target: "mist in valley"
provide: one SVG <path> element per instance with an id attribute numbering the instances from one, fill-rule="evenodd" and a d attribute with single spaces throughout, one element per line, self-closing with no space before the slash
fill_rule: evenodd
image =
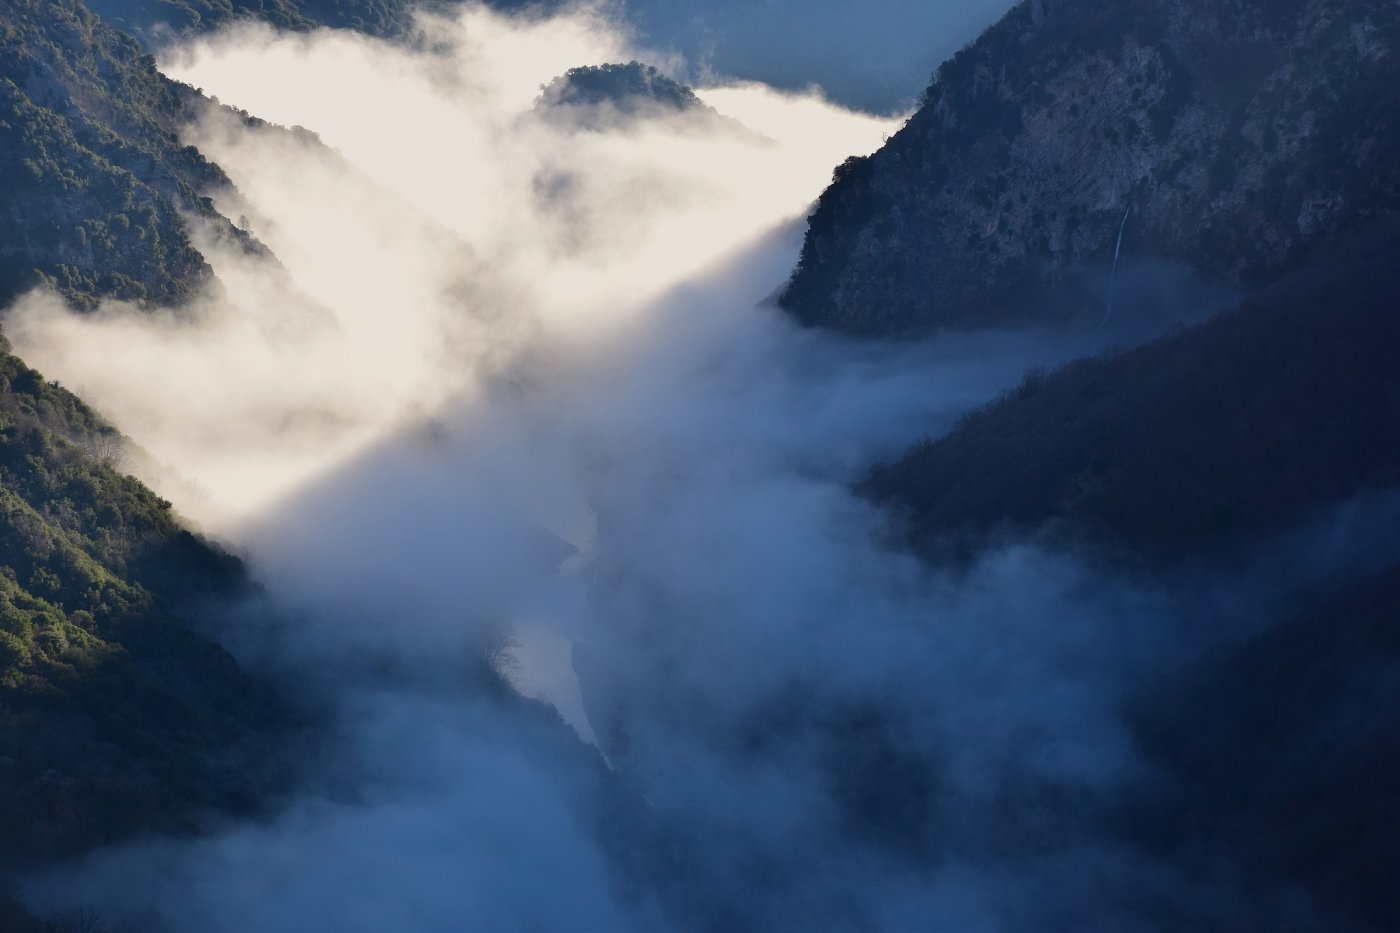
<path id="1" fill-rule="evenodd" d="M 1383 533 L 1392 507 L 1344 510 L 1280 540 L 1228 581 L 1201 570 L 1161 578 L 1024 540 L 1006 540 L 957 567 L 932 568 L 900 547 L 893 518 L 852 492 L 868 471 L 1018 383 L 1024 372 L 1102 350 L 1100 332 L 991 332 L 890 344 L 801 329 L 767 301 L 796 263 L 807 208 L 845 157 L 876 150 L 900 120 L 847 109 L 821 96 L 725 78 L 725 55 L 686 60 L 645 44 L 650 13 L 629 24 L 597 9 L 516 18 L 470 6 L 456 19 L 422 19 L 413 43 L 325 31 L 296 36 L 246 26 L 165 51 L 162 70 L 218 99 L 187 135 L 234 183 L 209 195 L 263 250 L 204 233 L 200 243 L 221 284 L 191 307 L 153 312 L 113 303 L 82 316 L 35 292 L 7 312 L 4 330 L 24 359 L 85 397 L 139 445 L 142 475 L 204 529 L 245 556 L 264 594 L 219 621 L 219 637 L 252 669 L 272 675 L 325 717 L 290 797 L 264 819 L 225 822 L 195 839 L 154 838 L 106 850 L 26 884 L 36 906 L 88 903 L 144 929 L 177 931 L 590 930 L 1023 930 L 1063 916 L 1080 929 L 1152 929 L 1140 906 L 1171 901 L 1178 916 L 1221 922 L 1288 908 L 1288 891 L 1244 902 L 1209 872 L 1192 873 L 1121 841 L 1114 807 L 1164 779 L 1139 748 L 1126 710 L 1152 685 L 1211 649 L 1247 638 L 1311 580 L 1298 553 L 1338 540 L 1338 566 L 1398 551 Z M 649 60 L 692 80 L 708 110 L 571 119 L 540 103 L 541 88 L 574 66 Z M 790 89 L 805 59 L 771 72 Z M 947 13 L 949 32 L 968 29 L 963 11 Z"/>

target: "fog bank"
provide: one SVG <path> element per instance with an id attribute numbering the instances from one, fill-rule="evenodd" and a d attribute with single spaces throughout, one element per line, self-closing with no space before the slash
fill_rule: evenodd
<path id="1" fill-rule="evenodd" d="M 229 620 L 228 643 L 254 668 L 280 675 L 332 713 L 329 746 L 307 763 L 300 792 L 277 816 L 187 840 L 150 840 L 100 853 L 28 886 L 37 905 L 87 902 L 158 931 L 587 930 L 1026 930 L 1069 916 L 1077 929 L 1152 929 L 1147 904 L 1169 898 L 1186 918 L 1232 916 L 1232 894 L 1116 842 L 1108 818 L 1117 798 L 1154 780 L 1123 712 L 1135 686 L 1186 661 L 1202 628 L 1225 642 L 1282 599 L 1269 566 L 1242 582 L 1132 579 L 1025 544 L 996 549 L 958 570 L 934 571 L 893 547 L 887 518 L 849 491 L 866 469 L 1013 384 L 1029 364 L 1053 364 L 1093 348 L 1085 340 L 1046 334 L 980 334 L 923 345 L 862 344 L 799 328 L 764 302 L 795 263 L 806 208 L 845 156 L 875 149 L 894 123 L 749 83 L 698 88 L 733 127 L 698 114 L 582 126 L 535 107 L 540 87 L 573 66 L 647 57 L 623 27 L 597 12 L 516 20 L 471 7 L 456 21 L 427 20 L 415 47 L 329 32 L 296 37 L 243 28 L 172 53 L 166 71 L 287 130 L 213 109 L 189 136 L 234 179 L 215 203 L 269 248 L 274 259 L 203 242 L 224 289 L 189 308 L 152 314 L 113 304 L 85 318 L 36 293 L 8 313 L 5 330 L 25 360 L 80 391 L 165 467 L 153 481 L 186 512 L 245 552 L 268 597 Z"/>

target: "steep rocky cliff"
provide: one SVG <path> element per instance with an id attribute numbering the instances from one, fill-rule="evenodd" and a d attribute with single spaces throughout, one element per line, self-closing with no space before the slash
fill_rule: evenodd
<path id="1" fill-rule="evenodd" d="M 1120 228 L 1126 258 L 1154 257 L 1180 261 L 1207 279 L 1249 287 L 1271 280 L 1330 235 L 1397 212 L 1400 194 L 1400 6 L 1386 0 L 1244 0 L 1026 0 L 984 36 L 939 69 L 920 109 L 879 153 L 844 163 L 813 214 L 799 266 L 780 300 L 805 323 L 875 334 L 1073 317 L 1102 318 Z"/>

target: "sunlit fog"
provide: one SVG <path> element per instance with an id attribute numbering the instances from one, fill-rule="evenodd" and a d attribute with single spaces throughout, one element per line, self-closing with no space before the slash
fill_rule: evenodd
<path id="1" fill-rule="evenodd" d="M 688 61 L 612 9 L 509 16 L 470 5 L 455 18 L 420 18 L 414 35 L 393 41 L 327 30 L 291 35 L 248 24 L 164 48 L 160 69 L 218 100 L 183 132 L 232 182 L 206 194 L 247 240 L 190 220 L 219 281 L 187 308 L 154 310 L 112 303 L 79 315 L 46 290 L 29 293 L 5 317 L 4 330 L 23 359 L 90 402 L 132 441 L 126 463 L 202 529 L 246 558 L 259 594 L 223 617 L 217 634 L 250 670 L 285 684 L 326 722 L 277 806 L 193 838 L 145 837 L 24 882 L 32 904 L 91 903 L 144 929 L 212 933 L 341 931 L 1028 930 L 1023 920 L 1090 903 L 1104 930 L 1122 929 L 1113 892 L 1130 888 L 1189 904 L 1208 896 L 1141 852 L 1125 852 L 1101 831 L 1095 803 L 1125 783 L 1152 779 L 1121 714 L 1128 686 L 1178 663 L 1177 623 L 1278 595 L 1185 578 L 1170 587 L 1013 541 L 940 571 L 893 546 L 890 518 L 852 491 L 869 470 L 1019 382 L 1025 369 L 1097 351 L 1091 335 L 996 331 L 886 344 L 800 328 L 769 301 L 796 265 L 808 212 L 844 159 L 877 151 L 903 119 L 849 110 L 822 97 L 727 78 L 720 57 Z M 671 108 L 598 102 L 585 120 L 543 98 L 543 89 L 574 68 L 638 61 L 692 81 L 700 103 Z M 1270 567 L 1290 567 L 1286 541 Z"/>

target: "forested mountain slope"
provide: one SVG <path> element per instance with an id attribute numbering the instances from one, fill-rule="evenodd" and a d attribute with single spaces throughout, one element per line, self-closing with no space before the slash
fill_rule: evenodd
<path id="1" fill-rule="evenodd" d="M 192 534 L 153 492 L 120 471 L 123 440 L 76 397 L 22 364 L 4 344 L 0 349 L 0 869 L 27 868 L 141 831 L 190 829 L 208 808 L 245 807 L 267 791 L 274 759 L 268 739 L 284 725 L 284 711 L 267 686 L 252 681 L 195 623 L 206 607 L 244 595 L 250 588 L 240 561 Z M 0 7 L 0 303 L 45 282 L 78 307 L 92 308 L 102 297 L 178 306 L 207 285 L 213 273 L 191 242 L 186 216 L 201 217 L 229 236 L 239 236 L 200 194 L 227 181 L 221 170 L 178 140 L 196 93 L 163 78 L 133 39 L 113 29 L 77 0 L 13 0 Z"/>
<path id="2" fill-rule="evenodd" d="M 986 34 L 939 69 L 920 109 L 879 153 L 843 164 L 812 216 L 799 265 L 780 302 L 802 321 L 869 335 L 1104 315 L 1109 272 L 1121 228 L 1126 258 L 1156 257 L 1184 263 L 1207 279 L 1251 288 L 1273 280 L 1328 236 L 1395 214 L 1400 192 L 1400 54 L 1400 7 L 1388 0 L 1133 0 L 1108 4 L 1084 0 L 1025 0 Z"/>
<path id="3" fill-rule="evenodd" d="M 1400 226 L 1392 225 L 1329 245 L 1306 267 L 1228 313 L 1123 354 L 1082 360 L 1052 374 L 1036 373 L 998 402 L 965 418 L 955 430 L 875 472 L 865 490 L 903 515 L 909 539 L 929 554 L 961 554 L 997 540 L 1045 530 L 1058 536 L 1131 552 L 1154 561 L 1182 559 L 1284 530 L 1361 491 L 1400 487 L 1400 276 L 1393 258 L 1400 254 Z"/>
<path id="4" fill-rule="evenodd" d="M 214 29 L 241 20 L 261 21 L 282 29 L 305 30 L 323 26 L 352 29 L 374 35 L 392 34 L 407 27 L 415 10 L 440 11 L 450 10 L 457 0 L 90 0 L 92 9 L 118 27 L 153 44 L 176 34 Z M 528 0 L 496 0 L 491 6 L 504 9 L 551 6 L 551 2 L 532 2 Z"/>
<path id="5" fill-rule="evenodd" d="M 1186 567 L 1232 568 L 1263 544 L 1356 497 L 1400 486 L 1400 210 L 1400 88 L 1395 54 L 1400 10 L 1392 0 L 1029 0 L 939 73 L 923 107 L 880 154 L 844 165 L 818 207 L 784 305 L 806 323 L 883 336 L 1060 317 L 1099 320 L 1119 228 L 1125 229 L 1127 277 L 1140 257 L 1163 258 L 1251 294 L 1238 309 L 1140 348 L 1031 377 L 1019 389 L 869 478 L 862 491 L 891 510 L 903 541 L 946 570 L 1005 541 L 1032 541 L 1159 580 Z M 192 828 L 206 809 L 245 807 L 266 787 L 265 738 L 286 721 L 277 701 L 196 628 L 201 608 L 245 591 L 242 565 L 183 528 L 164 501 L 118 470 L 118 438 L 75 398 L 3 350 L 0 354 L 0 867 L 28 866 L 143 830 Z M 1127 851 L 1149 850 L 1177 866 L 1204 857 L 1261 890 L 1294 884 L 1350 930 L 1400 927 L 1393 881 L 1400 856 L 1392 789 L 1400 775 L 1399 569 L 1379 554 L 1377 567 L 1259 625 L 1260 632 L 1138 690 L 1132 737 L 1161 777 L 1115 816 Z M 387 33 L 403 24 L 399 0 L 92 0 L 106 23 L 76 0 L 12 0 L 0 9 L 0 303 L 44 280 L 82 307 L 106 297 L 179 305 L 210 280 L 181 214 L 193 214 L 238 237 L 199 194 L 226 179 L 176 135 L 198 97 L 163 78 L 116 22 L 148 40 L 250 17 L 297 30 L 328 23 Z M 821 758 L 844 819 L 874 857 L 925 865 L 938 860 L 939 769 L 876 711 L 797 699 L 752 725 L 751 745 L 792 743 Z M 685 899 L 695 876 L 671 838 L 650 844 L 649 811 L 605 786 L 613 778 L 541 707 L 559 749 L 595 771 L 620 830 L 603 834 L 640 877 L 674 874 Z M 635 64 L 578 69 L 554 88 L 557 104 L 594 106 L 635 91 L 671 110 L 696 106 L 686 90 Z M 1034 788 L 994 835 L 1054 824 L 1057 801 Z M 701 890 L 697 917 L 724 917 Z"/>
<path id="6" fill-rule="evenodd" d="M 179 139 L 180 131 L 208 102 L 195 90 L 163 77 L 137 37 L 150 48 L 179 34 L 214 28 L 246 17 L 293 30 L 329 25 L 387 35 L 407 25 L 409 12 L 426 4 L 401 0 L 97 0 L 13 0 L 0 6 L 0 305 L 36 284 L 50 284 L 75 306 L 91 309 L 103 297 L 170 306 L 182 305 L 212 281 L 212 270 L 192 243 L 188 217 L 207 223 L 210 235 L 237 239 L 247 250 L 260 247 L 215 211 L 206 194 L 229 183 L 221 170 Z"/>
<path id="7" fill-rule="evenodd" d="M 1337 540 L 1339 532 L 1308 532 L 1338 508 L 1373 509 L 1400 486 L 1400 265 L 1400 227 L 1393 224 L 1327 245 L 1304 267 L 1230 312 L 1127 353 L 1084 360 L 1051 374 L 1033 373 L 1017 390 L 868 478 L 862 489 L 890 510 L 902 539 L 935 564 L 956 564 L 1003 545 L 1029 541 L 1144 579 L 1288 590 L 1293 572 L 1311 579 L 1296 598 L 1244 623 L 1259 633 L 1233 645 L 1228 632 L 1242 620 L 1205 615 L 1192 621 L 1186 644 L 1225 639 L 1181 672 L 1142 686 L 1133 720 L 1137 743 L 1160 773 L 1118 819 L 1121 838 L 1176 865 L 1229 873 L 1246 893 L 1295 889 L 1314 914 L 1294 916 L 1298 929 L 1391 930 L 1400 922 L 1393 880 L 1400 857 L 1394 789 L 1400 768 L 1400 567 L 1384 510 L 1371 518 L 1378 539 Z M 1289 561 L 1271 573 L 1254 563 L 1284 539 L 1292 540 Z"/>
<path id="8" fill-rule="evenodd" d="M 655 67 L 633 61 L 625 64 L 617 63 L 573 68 L 543 88 L 537 106 L 557 111 L 584 113 L 602 108 L 611 108 L 616 116 L 625 119 L 646 115 L 678 114 L 698 110 L 709 110 L 690 88 L 684 86 L 660 73 Z"/>
<path id="9" fill-rule="evenodd" d="M 22 364 L 6 350 L 0 354 L 0 866 L 27 866 L 146 828 L 187 826 L 199 807 L 246 804 L 264 772 L 253 757 L 240 759 L 240 744 L 275 725 L 281 715 L 268 691 L 245 676 L 225 651 L 191 627 L 192 617 L 208 604 L 242 595 L 248 585 L 241 563 L 189 532 L 154 493 L 116 469 L 120 454 L 119 437 L 75 397 Z"/>
<path id="10" fill-rule="evenodd" d="M 205 218 L 232 237 L 237 234 L 201 194 L 227 181 L 221 170 L 179 141 L 178 132 L 196 98 L 194 91 L 165 79 L 132 39 L 109 27 L 77 0 L 13 0 L 0 7 L 0 304 L 41 281 L 52 285 L 74 304 L 91 307 L 100 296 L 171 305 L 185 302 L 210 280 L 211 269 L 192 245 L 183 214 Z"/>
<path id="11" fill-rule="evenodd" d="M 1309 895 L 1333 915 L 1316 928 L 1382 932 L 1400 927 L 1400 901 L 1393 882 L 1400 865 L 1400 802 L 1394 792 L 1400 773 L 1400 635 L 1395 609 L 1400 605 L 1400 566 L 1393 566 L 1345 588 L 1321 606 L 1305 608 L 1222 655 L 1205 658 L 1189 676 L 1147 696 L 1137 716 L 1138 742 L 1170 780 L 1173 791 L 1141 801 L 1129 818 L 1129 832 L 1163 857 L 1185 863 L 1206 853 L 1227 859 L 1241 882 L 1264 888 L 1282 883 Z M 1300 912 L 1293 920 L 1300 929 L 1308 926 Z"/>
<path id="12" fill-rule="evenodd" d="M 1124 231 L 1119 287 L 1157 259 L 1246 295 L 1239 307 L 1125 353 L 1106 353 L 1049 373 L 1033 371 L 1018 388 L 868 477 L 861 491 L 890 512 L 896 542 L 953 571 L 1000 547 L 1028 542 L 1137 579 L 1285 590 L 1297 583 L 1259 571 L 1257 561 L 1287 540 L 1295 567 L 1311 578 L 1305 597 L 1249 618 L 1242 641 L 1228 634 L 1241 620 L 1201 616 L 1186 642 L 1216 645 L 1180 670 L 1139 686 L 1131 719 L 1135 740 L 1157 773 L 1114 819 L 1120 839 L 1186 870 L 1231 877 L 1247 900 L 1284 889 L 1298 894 L 1297 929 L 1391 930 L 1400 922 L 1393 881 L 1400 860 L 1393 789 L 1400 776 L 1400 597 L 1397 556 L 1384 542 L 1345 542 L 1363 555 L 1338 558 L 1335 543 L 1306 534 L 1342 506 L 1377 502 L 1400 487 L 1400 75 L 1400 6 L 1369 0 L 1132 0 L 1122 3 L 1028 1 L 939 71 L 922 107 L 880 153 L 844 164 L 812 215 L 800 263 L 780 302 L 803 322 L 881 338 L 1049 321 L 1103 321 L 1117 239 Z"/>

